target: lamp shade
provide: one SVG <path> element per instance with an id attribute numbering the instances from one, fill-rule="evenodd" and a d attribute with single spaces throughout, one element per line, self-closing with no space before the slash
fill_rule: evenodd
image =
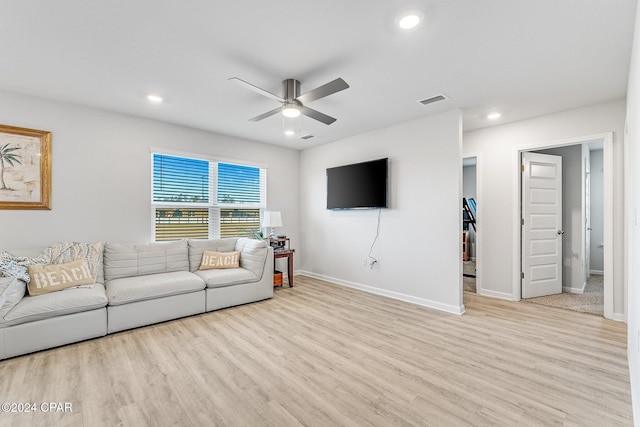
<path id="1" fill-rule="evenodd" d="M 283 227 L 281 216 L 281 211 L 264 211 L 263 214 L 262 227 Z"/>

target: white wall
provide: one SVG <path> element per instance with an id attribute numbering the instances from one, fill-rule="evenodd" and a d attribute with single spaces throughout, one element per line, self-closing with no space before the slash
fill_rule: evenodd
<path id="1" fill-rule="evenodd" d="M 308 274 L 332 280 L 338 283 L 456 313 L 463 312 L 461 285 L 461 243 L 460 239 L 461 219 L 461 127 L 459 110 L 415 120 L 306 150 L 301 153 L 300 170 L 302 194 L 300 199 L 303 270 Z M 330 211 L 326 209 L 326 168 L 385 157 L 390 158 L 390 209 L 382 209 L 380 233 L 372 254 L 380 263 L 380 269 L 372 269 L 362 265 L 376 236 L 378 210 Z"/>
<path id="2" fill-rule="evenodd" d="M 262 163 L 267 166 L 267 201 L 269 209 L 281 210 L 285 227 L 278 230 L 291 235 L 293 247 L 298 244 L 298 173 L 299 151 L 244 140 L 159 122 L 6 92 L 0 92 L 0 120 L 1 124 L 52 131 L 52 209 L 43 211 L 0 210 L 0 250 L 44 246 L 57 241 L 100 241 L 145 242 L 152 241 L 150 147 L 158 147 L 225 158 Z"/>
<path id="3" fill-rule="evenodd" d="M 582 197 L 583 193 L 582 178 L 583 174 L 582 165 L 582 144 L 545 150 L 535 150 L 538 153 L 562 156 L 562 203 L 563 215 L 562 226 L 565 233 L 563 237 L 563 292 L 582 293 L 586 284 L 584 270 L 582 263 L 583 252 L 582 245 Z"/>
<path id="4" fill-rule="evenodd" d="M 604 182 L 603 171 L 603 150 L 594 150 L 590 152 L 590 195 L 591 207 L 590 211 L 591 225 L 590 258 L 590 271 L 602 273 L 604 269 L 604 255 L 603 251 L 604 239 L 604 190 L 603 186 Z"/>
<path id="5" fill-rule="evenodd" d="M 514 299 L 514 246 L 520 239 L 514 231 L 514 210 L 519 202 L 516 198 L 518 192 L 516 152 L 520 149 L 535 149 L 551 141 L 559 141 L 590 135 L 613 132 L 613 183 L 615 190 L 613 197 L 614 246 L 613 251 L 614 317 L 620 320 L 624 319 L 625 313 L 624 278 L 624 176 L 623 135 L 626 103 L 623 99 L 498 126 L 467 132 L 463 139 L 463 155 L 480 154 L 483 160 L 482 167 L 478 167 L 478 181 L 482 187 L 477 190 L 483 197 L 482 204 L 483 208 L 481 222 L 483 239 L 479 240 L 476 248 L 483 265 L 478 265 L 478 274 L 482 275 L 483 291 L 485 295 Z"/>
<path id="6" fill-rule="evenodd" d="M 463 197 L 470 198 L 476 198 L 476 166 L 474 165 L 472 166 L 467 166 L 463 167 Z"/>
<path id="7" fill-rule="evenodd" d="M 638 167 L 640 163 L 640 8 L 637 8 L 635 30 L 627 96 L 627 165 L 631 166 L 627 168 L 628 224 L 629 228 L 628 239 L 628 261 L 627 265 L 628 293 L 628 352 L 635 425 L 640 425 L 640 309 L 640 246 L 640 229 L 638 216 L 640 208 L 640 171 Z"/>

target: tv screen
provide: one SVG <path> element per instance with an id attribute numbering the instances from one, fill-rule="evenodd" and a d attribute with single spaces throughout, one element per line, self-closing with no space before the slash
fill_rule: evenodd
<path id="1" fill-rule="evenodd" d="M 327 168 L 327 209 L 365 209 L 388 208 L 387 186 L 388 176 L 388 158 L 385 158 L 366 162 L 331 168 Z"/>

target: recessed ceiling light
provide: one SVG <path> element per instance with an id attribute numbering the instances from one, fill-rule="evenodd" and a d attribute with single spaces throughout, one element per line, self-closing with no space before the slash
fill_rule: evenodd
<path id="1" fill-rule="evenodd" d="M 493 120 L 497 119 L 501 117 L 501 113 L 495 112 L 487 115 L 487 118 L 491 120 Z"/>
<path id="2" fill-rule="evenodd" d="M 404 17 L 399 21 L 398 25 L 403 29 L 410 29 L 415 27 L 419 24 L 420 20 L 420 18 L 416 15 L 412 14 Z"/>
<path id="3" fill-rule="evenodd" d="M 148 94 L 150 95 L 147 95 L 147 100 L 154 103 L 160 103 L 164 100 L 163 99 L 161 96 L 152 94 Z"/>
<path id="4" fill-rule="evenodd" d="M 424 15 L 423 11 L 417 10 L 410 10 L 412 11 L 407 11 L 400 15 L 396 21 L 397 26 L 403 30 L 407 30 L 412 29 L 416 27 L 423 21 Z"/>
<path id="5" fill-rule="evenodd" d="M 293 130 L 285 130 L 284 133 L 286 136 L 291 136 L 295 135 L 295 131 Z"/>

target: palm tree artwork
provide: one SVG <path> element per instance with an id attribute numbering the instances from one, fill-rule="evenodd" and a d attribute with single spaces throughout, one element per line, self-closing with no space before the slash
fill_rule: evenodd
<path id="1" fill-rule="evenodd" d="M 5 184 L 4 174 L 6 165 L 13 167 L 17 164 L 23 164 L 19 161 L 20 156 L 14 152 L 20 149 L 20 147 L 10 147 L 8 143 L 4 145 L 0 146 L 0 190 L 12 190 Z"/>

